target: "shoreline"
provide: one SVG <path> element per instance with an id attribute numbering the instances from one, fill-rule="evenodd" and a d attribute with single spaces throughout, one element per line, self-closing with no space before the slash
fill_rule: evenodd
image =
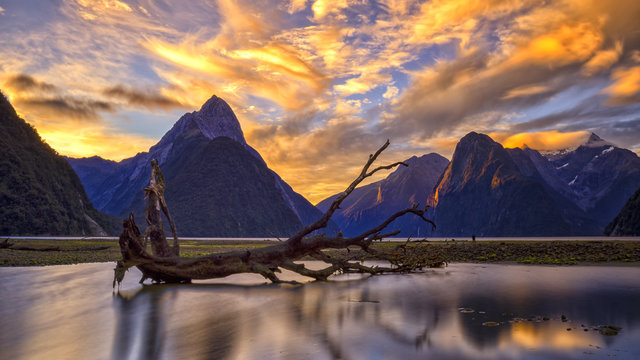
<path id="1" fill-rule="evenodd" d="M 554 240 L 547 239 L 535 241 L 513 240 L 509 241 L 479 240 L 474 242 L 469 240 L 430 241 L 416 240 L 410 242 L 392 241 L 377 242 L 372 245 L 377 251 L 391 253 L 401 246 L 406 246 L 407 250 L 418 252 L 434 260 L 449 263 L 489 263 L 545 265 L 616 266 L 640 266 L 640 240 Z M 0 267 L 31 266 L 40 266 L 118 261 L 121 257 L 117 239 L 86 239 L 62 241 L 58 239 L 9 239 L 0 248 Z M 196 257 L 233 250 L 259 248 L 279 242 L 271 240 L 201 240 L 183 239 L 181 243 L 181 257 Z M 327 250 L 332 256 L 368 260 L 368 255 L 358 248 L 351 248 L 349 252 L 345 250 Z"/>

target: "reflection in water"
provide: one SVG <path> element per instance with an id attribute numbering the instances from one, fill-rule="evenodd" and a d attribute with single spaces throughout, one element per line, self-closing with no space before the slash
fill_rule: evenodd
<path id="1" fill-rule="evenodd" d="M 602 336 L 596 332 L 590 332 L 587 334 L 582 334 L 579 331 L 566 331 L 566 329 L 553 324 L 535 324 L 527 322 L 519 322 L 512 325 L 510 332 L 501 337 L 500 342 L 504 344 L 514 343 L 526 348 L 537 349 L 547 347 L 559 349 L 584 349 L 590 346 L 602 346 Z"/>
<path id="2" fill-rule="evenodd" d="M 44 269 L 0 269 L 3 278 L 1 303 L 0 348 L 12 358 L 43 358 L 51 355 L 70 358 L 155 359 L 187 358 L 192 359 L 417 359 L 428 358 L 451 359 L 595 359 L 599 358 L 640 359 L 640 306 L 639 268 L 588 267 L 561 267 L 454 264 L 447 268 L 409 275 L 388 275 L 369 278 L 343 275 L 328 283 L 309 283 L 299 286 L 261 285 L 261 278 L 241 275 L 221 283 L 138 286 L 134 276 L 127 276 L 121 292 L 112 296 L 109 287 L 110 264 L 91 264 L 75 267 L 48 267 L 47 282 L 40 281 Z M 603 336 L 594 326 L 615 324 L 623 328 L 618 336 Z M 47 348 L 30 342 L 34 339 L 46 339 Z M 19 304 L 20 312 L 9 312 L 10 303 Z M 499 323 L 494 328 L 482 325 L 490 322 Z M 61 322 L 59 309 L 67 309 Z M 63 335 L 60 328 L 73 330 Z M 47 296 L 51 292 L 67 296 Z M 92 331 L 87 331 L 87 324 L 93 324 Z M 461 313 L 460 308 L 474 309 Z"/>
<path id="3" fill-rule="evenodd" d="M 114 343 L 113 359 L 156 359 L 160 357 L 165 336 L 165 315 L 173 313 L 172 303 L 176 294 L 151 289 L 140 294 L 133 299 L 127 300 L 125 295 L 119 294 L 114 297 L 114 303 L 118 317 Z"/>

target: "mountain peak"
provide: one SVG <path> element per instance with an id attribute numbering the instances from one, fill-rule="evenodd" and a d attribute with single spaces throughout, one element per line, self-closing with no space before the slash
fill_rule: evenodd
<path id="1" fill-rule="evenodd" d="M 477 133 L 472 131 L 473 132 L 470 132 L 460 139 L 459 143 L 469 143 L 473 142 L 474 143 L 479 142 L 494 143 L 496 142 L 487 135 L 481 133 Z"/>
<path id="2" fill-rule="evenodd" d="M 592 142 L 601 141 L 602 139 L 596 134 L 592 132 L 591 133 L 588 139 L 587 143 Z"/>
<path id="3" fill-rule="evenodd" d="M 231 107 L 222 99 L 214 95 L 201 106 L 200 110 L 184 114 L 162 138 L 159 142 L 150 149 L 150 154 L 159 160 L 162 165 L 173 143 L 179 135 L 188 129 L 197 129 L 203 135 L 210 140 L 220 136 L 228 137 L 246 146 L 247 146 L 240 124 Z"/>
<path id="4" fill-rule="evenodd" d="M 469 154 L 479 151 L 485 152 L 498 147 L 502 149 L 502 146 L 487 135 L 475 132 L 471 132 L 466 135 L 462 137 L 456 146 L 453 156 L 455 158 L 457 153 L 459 157 L 465 157 Z"/>
<path id="5" fill-rule="evenodd" d="M 220 136 L 225 136 L 234 139 L 242 144 L 246 144 L 240 124 L 231 107 L 222 99 L 214 95 L 203 104 L 199 111 L 191 113 L 191 119 L 196 123 L 198 127 L 205 136 L 210 139 Z"/>
<path id="6" fill-rule="evenodd" d="M 584 144 L 584 146 L 589 147 L 612 146 L 613 144 L 605 140 L 604 140 L 594 133 L 592 132 L 587 140 Z"/>

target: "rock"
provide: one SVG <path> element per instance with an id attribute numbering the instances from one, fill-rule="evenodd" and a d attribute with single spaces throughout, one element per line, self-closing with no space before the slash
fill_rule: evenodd
<path id="1" fill-rule="evenodd" d="M 613 336 L 617 335 L 622 328 L 618 326 L 614 325 L 610 325 L 606 326 L 600 326 L 598 329 L 599 333 L 606 336 Z"/>
<path id="2" fill-rule="evenodd" d="M 488 322 L 483 322 L 482 324 L 483 326 L 492 327 L 498 326 L 501 325 L 497 322 L 491 321 L 486 321 Z"/>

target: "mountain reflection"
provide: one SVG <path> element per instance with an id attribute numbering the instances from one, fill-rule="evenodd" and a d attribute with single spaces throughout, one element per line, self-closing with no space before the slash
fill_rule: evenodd
<path id="1" fill-rule="evenodd" d="M 629 340 L 639 335 L 640 310 L 636 305 L 640 300 L 640 285 L 633 272 L 625 271 L 611 276 L 588 269 L 541 267 L 456 265 L 454 269 L 436 270 L 419 274 L 382 276 L 324 283 L 316 282 L 298 286 L 237 286 L 220 284 L 164 285 L 145 286 L 134 293 L 120 293 L 113 299 L 118 321 L 111 355 L 113 359 L 142 358 L 318 359 L 414 359 L 436 356 L 443 359 L 509 359 L 532 358 L 569 358 L 592 352 L 603 352 L 602 348 L 618 346 L 622 349 L 617 358 L 634 358 L 639 352 L 638 345 Z M 603 324 L 617 324 L 624 329 L 617 337 L 604 337 L 593 327 Z M 498 322 L 496 327 L 483 326 L 488 321 Z M 559 317 L 565 313 L 569 320 L 563 323 Z M 473 312 L 460 312 L 461 307 L 473 309 Z"/>

